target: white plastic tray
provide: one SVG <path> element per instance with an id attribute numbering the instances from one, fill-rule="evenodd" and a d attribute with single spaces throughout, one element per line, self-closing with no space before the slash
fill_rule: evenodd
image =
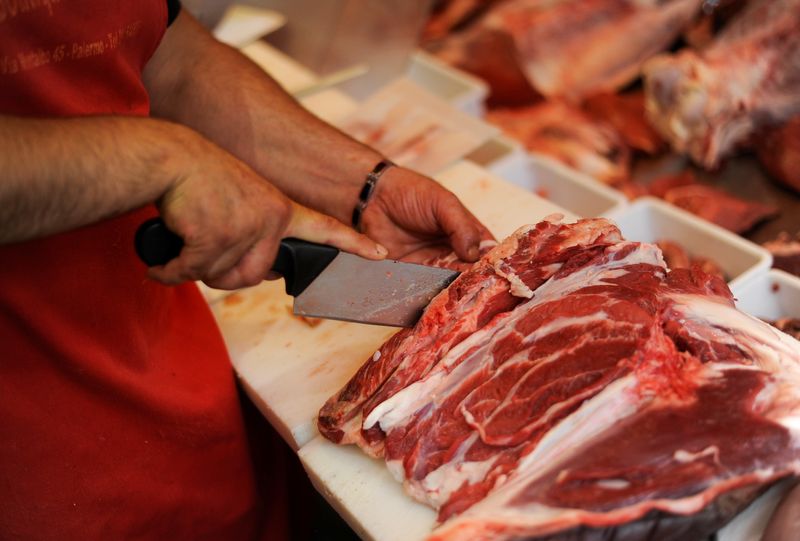
<path id="1" fill-rule="evenodd" d="M 784 317 L 791 317 L 800 318 L 800 278 L 778 269 L 772 269 L 765 273 L 755 276 L 751 279 L 736 285 L 732 289 L 739 309 L 757 317 L 772 320 Z"/>
<path id="2" fill-rule="evenodd" d="M 682 245 L 690 253 L 713 259 L 729 277 L 729 286 L 733 289 L 761 274 L 766 273 L 772 262 L 772 255 L 763 248 L 705 220 L 700 219 L 685 211 L 653 197 L 642 197 L 630 205 L 606 214 L 618 224 L 624 236 L 630 240 L 645 242 L 655 242 L 661 239 L 669 239 Z"/>
<path id="3" fill-rule="evenodd" d="M 499 136 L 467 158 L 485 167 L 493 173 L 517 185 L 533 192 L 582 217 L 594 217 L 618 212 L 628 204 L 626 198 L 619 192 L 597 182 L 591 178 L 547 157 L 528 155 L 520 147 L 506 138 Z"/>
<path id="4" fill-rule="evenodd" d="M 423 51 L 418 51 L 411 55 L 410 62 L 405 76 L 435 95 L 448 102 L 458 109 L 472 116 L 481 118 L 485 111 L 484 102 L 488 94 L 488 85 L 480 79 L 455 68 L 433 56 Z"/>

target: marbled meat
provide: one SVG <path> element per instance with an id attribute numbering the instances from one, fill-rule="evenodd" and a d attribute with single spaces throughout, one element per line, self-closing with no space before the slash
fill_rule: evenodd
<path id="1" fill-rule="evenodd" d="M 392 473 L 413 497 L 437 509 L 441 523 L 430 540 L 578 539 L 590 531 L 662 532 L 662 537 L 633 534 L 636 539 L 707 535 L 727 520 L 760 490 L 777 479 L 800 473 L 800 343 L 763 322 L 737 311 L 725 282 L 696 268 L 669 271 L 656 245 L 624 241 L 615 225 L 602 218 L 566 224 L 548 220 L 523 228 L 497 246 L 435 298 L 415 328 L 401 331 L 388 341 L 320 411 L 319 431 L 337 443 L 356 443 L 372 456 L 383 457 Z"/>

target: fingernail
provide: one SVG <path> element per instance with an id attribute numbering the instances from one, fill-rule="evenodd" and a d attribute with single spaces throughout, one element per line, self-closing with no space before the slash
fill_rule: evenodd
<path id="1" fill-rule="evenodd" d="M 473 245 L 468 249 L 467 254 L 470 260 L 477 260 L 479 257 L 479 250 L 478 246 Z"/>
<path id="2" fill-rule="evenodd" d="M 386 257 L 388 255 L 388 251 L 387 248 L 380 244 L 376 244 L 376 253 L 382 257 Z"/>

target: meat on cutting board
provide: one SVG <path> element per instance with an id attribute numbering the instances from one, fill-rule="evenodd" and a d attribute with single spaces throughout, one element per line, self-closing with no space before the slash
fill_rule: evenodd
<path id="1" fill-rule="evenodd" d="M 487 113 L 486 119 L 499 127 L 508 135 L 520 141 L 528 150 L 547 155 L 606 184 L 617 184 L 628 179 L 630 166 L 630 151 L 614 129 L 592 118 L 580 109 L 561 101 L 552 100 L 527 107 L 508 109 L 496 109 Z"/>
<path id="2" fill-rule="evenodd" d="M 502 42 L 500 35 L 510 37 L 511 52 L 503 54 L 504 59 L 515 58 L 514 65 L 503 64 L 507 71 L 521 71 L 534 88 L 544 96 L 564 98 L 574 101 L 599 92 L 614 92 L 637 78 L 644 61 L 668 47 L 699 11 L 702 0 L 509 0 L 492 7 L 475 25 L 461 33 L 453 35 L 441 50 L 443 58 L 457 66 L 477 74 L 488 73 L 497 75 L 496 62 L 490 55 L 480 55 L 476 43 L 487 42 L 487 35 L 494 35 L 494 43 Z M 494 90 L 493 78 L 487 80 Z M 500 83 L 506 78 L 495 77 Z"/>
<path id="3" fill-rule="evenodd" d="M 773 480 L 800 473 L 800 343 L 763 322 L 737 311 L 726 283 L 697 269 L 668 271 L 657 246 L 624 241 L 613 224 L 600 218 L 562 225 L 554 220 L 523 228 L 487 254 L 434 300 L 414 329 L 402 331 L 386 343 L 321 410 L 319 424 L 322 434 L 336 442 L 355 442 L 371 455 L 382 456 L 393 474 L 413 497 L 438 509 L 442 525 L 430 535 L 436 541 L 477 540 L 560 539 L 580 531 L 601 533 L 612 527 L 636 540 L 653 531 L 695 539 L 716 529 Z"/>
<path id="4" fill-rule="evenodd" d="M 699 51 L 687 48 L 675 54 L 653 58 L 643 67 L 648 114 L 652 123 L 676 151 L 688 154 L 697 163 L 707 168 L 714 168 L 761 126 L 781 124 L 800 111 L 800 0 L 752 0 L 719 34 L 710 46 Z"/>

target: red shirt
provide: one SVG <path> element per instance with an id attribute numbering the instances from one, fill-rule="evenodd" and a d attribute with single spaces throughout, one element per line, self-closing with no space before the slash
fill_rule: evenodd
<path id="1" fill-rule="evenodd" d="M 76 539 L 229 540 L 254 538 L 259 522 L 251 464 L 229 360 L 213 319 L 195 286 L 166 287 L 149 280 L 131 245 L 136 226 L 156 211 L 147 207 L 106 222 L 30 242 L 0 246 L 0 539 Z M 112 1 L 104 0 L 31 0 L 24 2 L 0 2 L 0 114 L 55 117 L 101 114 L 148 115 L 149 99 L 141 79 L 141 70 L 156 48 L 166 28 L 167 12 L 165 0 Z"/>

